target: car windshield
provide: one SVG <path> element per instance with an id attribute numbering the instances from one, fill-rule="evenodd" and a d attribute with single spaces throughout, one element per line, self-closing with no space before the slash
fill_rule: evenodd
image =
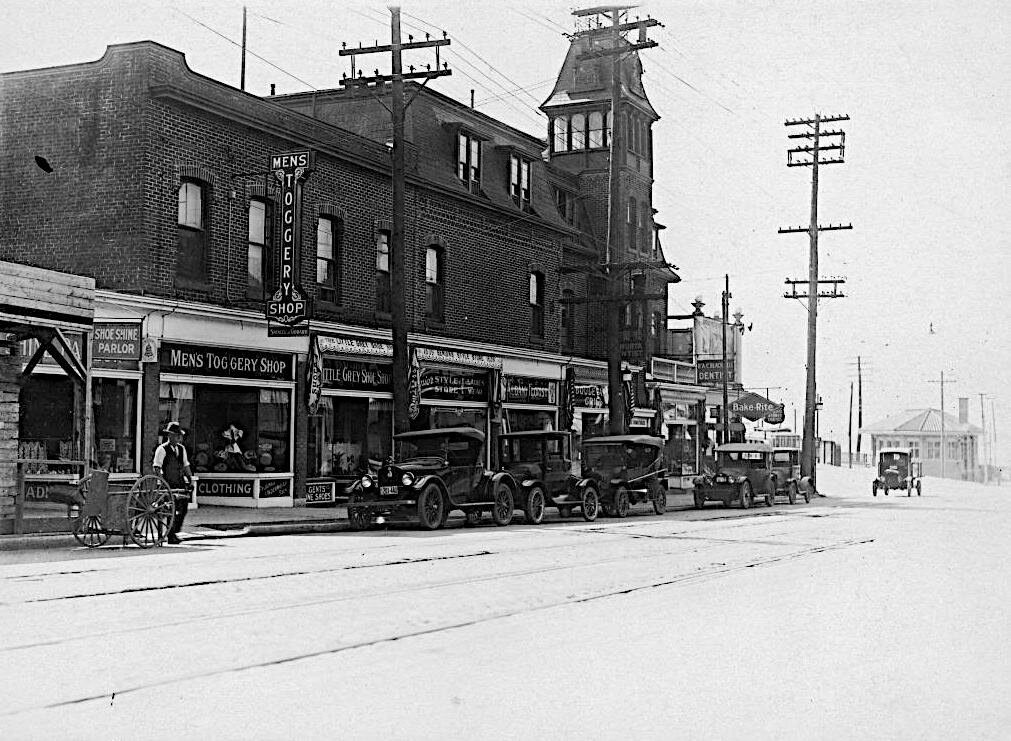
<path id="1" fill-rule="evenodd" d="M 480 457 L 483 450 L 483 444 L 480 440 L 463 437 L 431 436 L 405 438 L 395 441 L 395 460 L 400 461 L 422 458 L 437 458 L 445 460 L 452 466 L 461 466 L 474 465 Z"/>
<path id="2" fill-rule="evenodd" d="M 773 456 L 774 463 L 782 465 L 790 464 L 792 457 L 790 451 L 775 451 Z"/>
<path id="3" fill-rule="evenodd" d="M 537 462 L 541 461 L 541 448 L 542 440 L 535 438 L 507 438 L 502 440 L 502 463 Z"/>
<path id="4" fill-rule="evenodd" d="M 883 471 L 890 468 L 894 468 L 900 471 L 905 471 L 908 465 L 907 456 L 902 453 L 885 453 L 881 455 L 880 464 L 880 470 Z"/>
<path id="5" fill-rule="evenodd" d="M 719 453 L 720 467 L 724 470 L 730 470 L 739 471 L 751 469 L 761 469 L 766 467 L 765 458 L 765 453 L 758 451 L 723 451 Z"/>
<path id="6" fill-rule="evenodd" d="M 584 468 L 600 472 L 605 471 L 614 471 L 622 469 L 625 465 L 625 458 L 622 444 L 584 444 L 582 455 L 582 460 Z"/>

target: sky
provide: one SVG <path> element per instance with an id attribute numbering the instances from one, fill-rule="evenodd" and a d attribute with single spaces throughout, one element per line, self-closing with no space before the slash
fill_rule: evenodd
<path id="1" fill-rule="evenodd" d="M 1006 205 L 1011 177 L 1011 152 L 1003 125 L 1011 119 L 1007 82 L 1011 77 L 1011 4 L 998 0 L 912 2 L 901 0 L 682 0 L 641 4 L 631 14 L 662 21 L 649 35 L 660 46 L 641 52 L 646 92 L 662 119 L 654 126 L 654 202 L 667 256 L 683 280 L 672 292 L 671 314 L 688 313 L 696 295 L 706 301 L 706 314 L 718 312 L 725 273 L 730 276 L 731 308 L 744 311 L 744 384 L 786 404 L 787 425 L 803 419 L 808 309 L 798 300 L 783 298 L 785 278 L 807 279 L 808 237 L 778 234 L 779 227 L 808 225 L 810 210 L 810 168 L 786 167 L 788 120 L 846 113 L 846 163 L 820 169 L 819 222 L 852 224 L 854 229 L 821 233 L 820 275 L 845 277 L 844 298 L 825 300 L 819 306 L 817 377 L 823 404 L 819 432 L 847 449 L 851 383 L 857 383 L 857 357 L 863 369 L 863 418 L 865 425 L 908 408 L 940 407 L 940 374 L 945 373 L 945 410 L 957 414 L 957 397 L 970 398 L 970 422 L 981 424 L 981 397 L 996 461 L 1011 464 L 1011 342 L 1005 329 L 1011 268 L 1011 212 Z M 403 1 L 403 35 L 447 32 L 452 43 L 442 54 L 454 73 L 429 85 L 465 103 L 474 90 L 476 108 L 529 133 L 546 136 L 547 120 L 537 109 L 551 91 L 573 30 L 572 3 L 447 0 Z M 239 86 L 242 0 L 155 2 L 58 2 L 7 0 L 0 36 L 0 72 L 97 60 L 108 44 L 151 39 L 183 52 L 193 71 Z M 338 87 L 349 60 L 337 55 L 342 43 L 372 45 L 389 39 L 389 12 L 383 3 L 278 0 L 248 4 L 246 90 L 266 96 L 273 82 L 278 93 Z M 417 64 L 429 62 L 430 52 L 415 51 Z"/>

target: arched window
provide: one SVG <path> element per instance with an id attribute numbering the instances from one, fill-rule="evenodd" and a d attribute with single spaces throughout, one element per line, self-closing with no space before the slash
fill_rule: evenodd
<path id="1" fill-rule="evenodd" d="M 586 116 L 580 112 L 571 116 L 571 150 L 583 150 L 586 146 Z"/>
<path id="2" fill-rule="evenodd" d="M 588 123 L 589 121 L 589 140 L 588 147 L 592 149 L 595 148 L 601 148 L 605 146 L 604 125 L 604 116 L 602 112 L 598 111 L 594 111 L 589 114 Z"/>
<path id="3" fill-rule="evenodd" d="M 563 152 L 568 150 L 568 118 L 564 116 L 559 116 L 554 118 L 553 137 L 553 150 L 556 152 Z"/>

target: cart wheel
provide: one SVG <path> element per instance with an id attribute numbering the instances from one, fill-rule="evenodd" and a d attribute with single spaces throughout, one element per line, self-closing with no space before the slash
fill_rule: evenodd
<path id="1" fill-rule="evenodd" d="M 417 501 L 419 523 L 423 529 L 430 530 L 438 529 L 442 525 L 444 512 L 446 505 L 440 489 L 435 483 L 429 483 L 421 492 Z"/>
<path id="2" fill-rule="evenodd" d="M 581 509 L 582 515 L 585 521 L 592 522 L 598 517 L 600 508 L 599 497 L 597 490 L 592 486 L 586 486 L 582 492 Z M 571 509 L 565 506 L 566 516 L 571 513 Z"/>
<path id="3" fill-rule="evenodd" d="M 512 491 L 506 483 L 501 481 L 495 485 L 494 494 L 494 504 L 492 510 L 492 518 L 494 523 L 499 526 L 509 525 L 512 521 L 514 505 L 514 499 Z"/>
<path id="4" fill-rule="evenodd" d="M 630 502 L 628 490 L 623 486 L 618 488 L 614 496 L 613 514 L 619 518 L 624 518 L 628 516 L 630 509 Z"/>
<path id="5" fill-rule="evenodd" d="M 666 513 L 667 509 L 667 498 L 666 489 L 658 483 L 656 482 L 653 499 L 653 505 L 655 514 L 662 515 Z"/>
<path id="6" fill-rule="evenodd" d="M 175 503 L 172 490 L 164 479 L 156 475 L 145 475 L 138 479 L 131 489 L 127 498 L 127 507 L 126 520 L 128 533 L 133 542 L 142 548 L 148 548 L 162 544 L 168 533 L 175 515 Z"/>
<path id="7" fill-rule="evenodd" d="M 752 495 L 751 486 L 749 482 L 746 481 L 741 484 L 739 495 L 741 509 L 748 509 L 751 505 Z"/>
<path id="8" fill-rule="evenodd" d="M 82 545 L 91 548 L 95 548 L 104 544 L 109 539 L 110 534 L 103 529 L 100 516 L 96 515 L 82 516 L 76 522 L 73 533 L 76 540 Z"/>
<path id="9" fill-rule="evenodd" d="M 534 486 L 530 490 L 527 496 L 527 502 L 524 510 L 527 523 L 532 524 L 539 524 L 543 521 L 545 512 L 545 494 L 543 488 L 539 486 Z"/>
<path id="10" fill-rule="evenodd" d="M 794 505 L 797 499 L 799 491 L 798 486 L 796 482 L 791 482 L 788 487 L 788 498 L 789 504 Z"/>
<path id="11" fill-rule="evenodd" d="M 465 526 L 472 527 L 478 526 L 480 524 L 482 517 L 482 511 L 479 509 L 474 509 L 465 511 Z"/>
<path id="12" fill-rule="evenodd" d="M 357 531 L 363 531 L 369 529 L 372 523 L 372 514 L 368 508 L 356 506 L 356 502 L 361 501 L 361 495 L 356 492 L 350 495 L 347 509 L 349 525 L 352 530 Z"/>

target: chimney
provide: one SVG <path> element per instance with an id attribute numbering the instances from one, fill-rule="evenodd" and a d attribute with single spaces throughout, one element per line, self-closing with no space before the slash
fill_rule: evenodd
<path id="1" fill-rule="evenodd" d="M 270 87 L 270 96 L 274 96 L 275 94 L 275 84 L 271 82 Z"/>
<path id="2" fill-rule="evenodd" d="M 959 397 L 959 414 L 958 418 L 960 423 L 964 424 L 968 423 L 969 411 L 969 401 L 968 397 Z"/>

